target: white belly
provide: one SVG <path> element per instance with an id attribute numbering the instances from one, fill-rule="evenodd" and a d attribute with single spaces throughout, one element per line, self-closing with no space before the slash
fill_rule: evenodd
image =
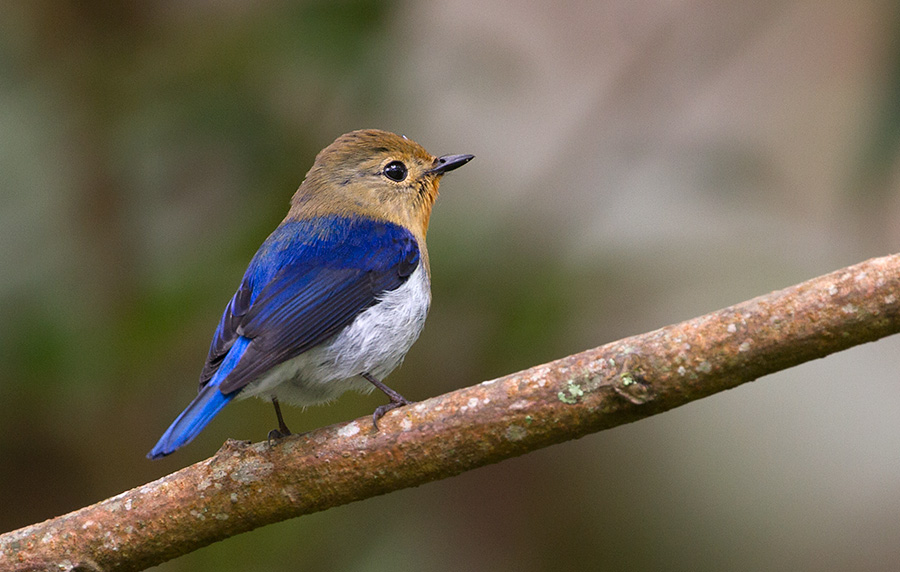
<path id="1" fill-rule="evenodd" d="M 351 324 L 333 337 L 314 348 L 271 369 L 241 391 L 238 398 L 256 396 L 267 399 L 275 397 L 280 401 L 300 406 L 312 405 L 333 400 L 349 389 L 366 392 L 374 387 L 359 374 L 368 373 L 381 380 L 397 367 L 422 330 L 430 304 L 430 283 L 421 263 L 408 280 L 398 288 L 382 295 L 379 302 L 359 314 Z"/>

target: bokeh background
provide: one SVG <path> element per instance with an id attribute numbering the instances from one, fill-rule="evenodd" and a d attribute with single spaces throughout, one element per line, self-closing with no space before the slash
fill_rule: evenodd
<path id="1" fill-rule="evenodd" d="M 435 297 L 426 331 L 389 383 L 412 399 L 431 396 L 730 305 L 856 262 L 900 250 L 900 12 L 897 2 L 826 0 L 560 0 L 552 3 L 472 0 L 320 2 L 244 1 L 36 2 L 0 4 L 0 530 L 10 530 L 95 502 L 210 456 L 227 437 L 260 440 L 274 424 L 270 405 L 257 401 L 232 404 L 191 446 L 160 462 L 143 456 L 193 394 L 214 326 L 257 246 L 278 223 L 316 152 L 346 130 L 374 126 L 406 134 L 434 153 L 474 153 L 478 159 L 445 179 L 429 235 Z M 439 482 L 260 529 L 162 565 L 159 571 L 246 570 L 897 570 L 900 566 L 900 339 L 892 338 L 820 360 L 653 418 Z M 382 398 L 349 394 L 331 407 L 287 411 L 288 424 L 299 431 L 369 414 Z"/>

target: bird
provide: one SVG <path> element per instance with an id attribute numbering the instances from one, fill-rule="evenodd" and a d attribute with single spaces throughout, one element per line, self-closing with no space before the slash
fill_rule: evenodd
<path id="1" fill-rule="evenodd" d="M 191 442 L 231 400 L 255 396 L 273 402 L 279 427 L 269 433 L 270 441 L 291 434 L 282 417 L 280 402 L 304 406 L 330 402 L 350 389 L 366 393 L 378 387 L 391 401 L 378 407 L 371 417 L 376 428 L 381 415 L 411 402 L 382 382 L 400 363 L 421 332 L 431 303 L 429 258 L 425 238 L 442 176 L 475 158 L 469 154 L 434 156 L 412 140 L 387 131 L 367 129 L 343 134 L 320 152 L 291 200 L 287 215 L 254 254 L 233 297 L 227 304 L 216 329 L 200 377 L 199 392 L 146 456 L 158 460 Z"/>

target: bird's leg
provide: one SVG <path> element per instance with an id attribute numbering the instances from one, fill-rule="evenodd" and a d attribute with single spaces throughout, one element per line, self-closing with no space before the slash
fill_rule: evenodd
<path id="1" fill-rule="evenodd" d="M 373 423 L 376 429 L 378 429 L 378 420 L 386 413 L 391 410 L 404 405 L 410 404 L 411 402 L 395 391 L 387 386 L 369 373 L 363 373 L 362 376 L 368 381 L 387 395 L 390 399 L 390 403 L 378 406 L 373 414 Z"/>
<path id="2" fill-rule="evenodd" d="M 279 428 L 271 430 L 268 435 L 268 441 L 277 440 L 292 434 L 290 430 L 286 425 L 283 418 L 278 400 L 274 397 L 272 397 L 272 402 L 274 406 L 279 426 Z"/>

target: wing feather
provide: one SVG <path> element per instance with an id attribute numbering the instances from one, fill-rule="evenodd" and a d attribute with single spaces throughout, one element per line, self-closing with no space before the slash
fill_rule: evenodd
<path id="1" fill-rule="evenodd" d="M 384 292 L 395 289 L 405 282 L 419 264 L 419 249 L 415 238 L 408 230 L 388 222 L 337 217 L 322 218 L 283 223 L 265 242 L 252 261 L 237 292 L 227 306 L 214 335 L 207 360 L 200 377 L 201 387 L 209 382 L 238 337 L 242 336 L 252 340 L 238 363 L 220 384 L 220 391 L 227 394 L 238 391 L 267 370 L 323 342 L 351 323 L 360 312 L 375 304 Z"/>

